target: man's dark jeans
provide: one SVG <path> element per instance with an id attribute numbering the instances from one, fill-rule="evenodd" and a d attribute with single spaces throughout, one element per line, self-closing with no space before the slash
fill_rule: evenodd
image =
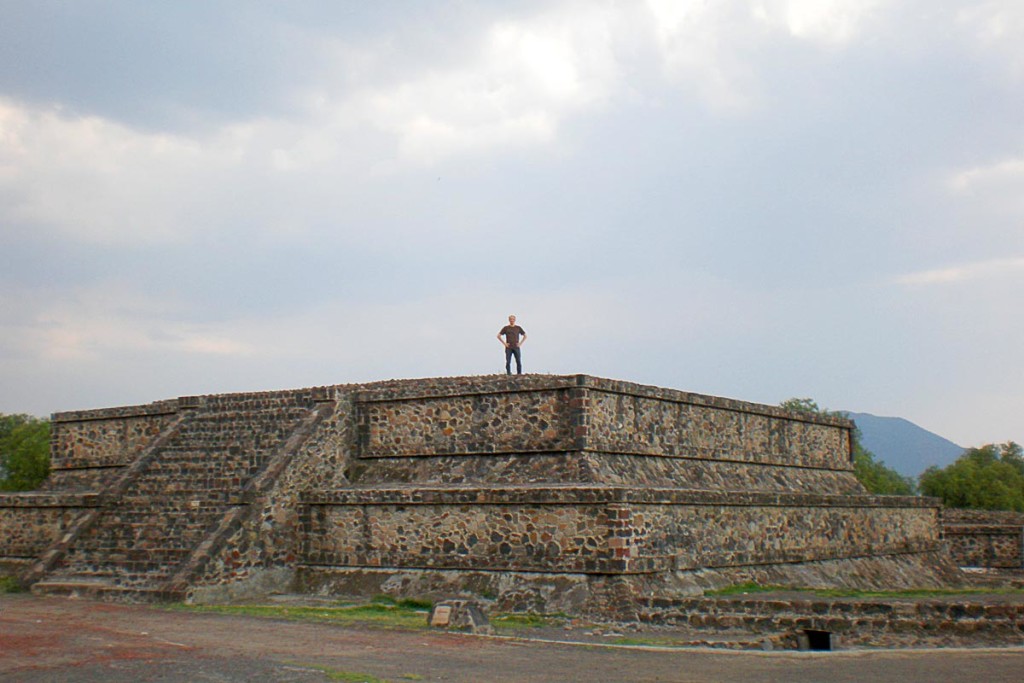
<path id="1" fill-rule="evenodd" d="M 506 370 L 506 374 L 511 374 L 511 360 L 513 356 L 515 357 L 517 370 L 517 374 L 522 374 L 521 351 L 519 347 L 512 348 L 506 347 L 505 351 L 506 365 L 505 363 Z"/>

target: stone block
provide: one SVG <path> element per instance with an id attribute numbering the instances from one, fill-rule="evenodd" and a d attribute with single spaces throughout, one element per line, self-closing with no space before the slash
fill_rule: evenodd
<path id="1" fill-rule="evenodd" d="M 453 630 L 467 631 L 471 633 L 488 634 L 493 633 L 493 629 L 490 624 L 482 605 L 476 601 L 460 599 L 442 601 L 434 605 L 428 617 L 428 626 Z"/>

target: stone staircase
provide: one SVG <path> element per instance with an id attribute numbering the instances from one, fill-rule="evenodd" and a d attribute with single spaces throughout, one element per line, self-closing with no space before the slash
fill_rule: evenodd
<path id="1" fill-rule="evenodd" d="M 211 553 L 210 539 L 228 515 L 237 515 L 239 506 L 245 506 L 254 483 L 283 452 L 290 436 L 315 415 L 313 398 L 309 392 L 201 397 L 165 443 L 149 456 L 147 462 L 119 483 L 118 490 L 105 492 L 105 505 L 52 565 L 50 571 L 32 586 L 35 593 L 149 600 L 181 598 L 169 583 L 185 565 L 196 565 L 196 552 Z"/>

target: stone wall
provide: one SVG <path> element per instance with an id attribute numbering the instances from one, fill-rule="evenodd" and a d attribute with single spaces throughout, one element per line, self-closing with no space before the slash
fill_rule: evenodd
<path id="1" fill-rule="evenodd" d="M 140 406 L 57 413 L 51 417 L 51 475 L 45 486 L 51 491 L 99 490 L 124 467 L 132 463 L 138 455 L 174 418 L 178 410 L 178 400 L 171 400 Z"/>
<path id="2" fill-rule="evenodd" d="M 657 506 L 638 506 L 633 511 L 632 542 L 649 547 L 653 551 L 675 552 L 675 568 L 685 570 L 814 561 L 936 549 L 939 542 L 934 507 L 928 502 L 913 498 L 894 498 L 875 496 L 823 496 L 737 494 L 713 496 L 707 502 Z"/>
<path id="3" fill-rule="evenodd" d="M 335 489 L 310 487 L 302 494 L 298 584 L 308 590 L 347 592 L 353 587 L 452 586 L 460 575 L 467 585 L 494 585 L 486 576 L 509 576 L 503 605 L 559 606 L 558 591 L 591 595 L 662 589 L 685 572 L 817 563 L 861 557 L 922 556 L 939 548 L 936 502 L 932 499 L 869 496 L 852 474 L 849 420 L 791 412 L 777 408 L 585 376 L 533 377 L 526 379 L 468 378 L 364 388 L 352 394 L 358 439 L 347 461 L 345 482 Z M 832 584 L 855 580 L 879 588 L 885 584 L 884 573 L 866 577 L 831 577 Z M 608 597 L 584 600 L 590 605 L 608 604 Z M 627 583 L 608 583 L 616 575 Z"/>
<path id="4" fill-rule="evenodd" d="M 648 598 L 638 601 L 638 613 L 633 618 L 645 623 L 680 626 L 700 632 L 758 634 L 775 640 L 774 647 L 796 649 L 798 635 L 813 631 L 830 635 L 828 649 L 843 649 L 860 646 L 879 647 L 912 647 L 924 645 L 932 647 L 963 647 L 1021 645 L 1024 628 L 1024 603 L 1002 597 L 972 600 L 963 596 L 927 599 L 797 597 L 783 593 L 712 598 L 698 597 L 676 599 Z"/>
<path id="5" fill-rule="evenodd" d="M 574 448 L 573 419 L 578 410 L 573 408 L 570 388 L 509 392 L 475 393 L 463 395 L 389 399 L 381 396 L 381 392 L 361 392 L 355 396 L 359 428 L 359 458 L 381 457 L 501 453 L 565 452 Z"/>
<path id="6" fill-rule="evenodd" d="M 934 500 L 869 496 L 854 478 L 850 458 L 850 421 L 587 376 L 528 375 L 403 380 L 287 391 L 179 398 L 143 406 L 55 415 L 53 492 L 66 497 L 97 490 L 96 509 L 75 523 L 55 512 L 57 504 L 0 515 L 0 531 L 40 514 L 27 551 L 48 557 L 31 571 L 54 586 L 106 585 L 121 595 L 219 600 L 245 594 L 246 586 L 285 591 L 297 586 L 324 591 L 370 572 L 427 573 L 445 585 L 473 586 L 480 576 L 497 576 L 507 605 L 556 606 L 562 588 L 594 605 L 612 604 L 615 595 L 677 590 L 680 574 L 932 552 L 939 542 Z M 52 541 L 70 523 L 75 536 L 62 544 Z"/>
<path id="7" fill-rule="evenodd" d="M 630 389 L 619 383 L 597 383 L 597 388 L 587 392 L 588 433 L 587 446 L 590 450 L 616 453 L 751 463 L 776 466 L 852 470 L 848 425 L 838 421 L 832 424 L 794 419 L 794 415 L 769 410 L 767 406 L 756 407 L 726 403 L 719 405 L 695 401 L 692 396 L 674 395 L 668 392 L 643 392 L 640 388 Z"/>
<path id="8" fill-rule="evenodd" d="M 303 557 L 311 565 L 625 574 L 793 562 L 934 550 L 939 543 L 934 504 L 918 498 L 867 496 L 836 496 L 642 489 L 525 487 L 497 489 L 383 489 L 312 492 L 304 496 Z"/>
<path id="9" fill-rule="evenodd" d="M 941 515 L 942 534 L 959 566 L 998 569 L 1024 569 L 1024 513 L 1008 511 L 973 510 L 944 508 Z"/>
<path id="10" fill-rule="evenodd" d="M 417 384 L 356 392 L 354 397 L 359 423 L 359 458 L 462 455 L 551 453 L 582 451 L 747 463 L 851 471 L 850 432 L 853 424 L 841 418 L 788 412 L 781 409 L 584 376 L 536 378 L 530 383 L 500 384 L 468 381 L 432 386 L 429 392 Z"/>
<path id="11" fill-rule="evenodd" d="M 416 381 L 356 391 L 353 396 L 358 424 L 358 445 L 348 479 L 361 486 L 401 482 L 444 485 L 469 482 L 503 484 L 565 483 L 630 485 L 712 489 L 842 493 L 865 492 L 850 472 L 850 422 L 839 418 L 788 412 L 777 408 L 584 376 L 558 377 L 532 376 L 523 381 L 474 378 L 456 378 L 428 383 Z"/>
<path id="12" fill-rule="evenodd" d="M 0 570 L 16 574 L 62 537 L 84 510 L 98 506 L 100 501 L 95 494 L 69 494 L 18 493 L 0 495 Z"/>

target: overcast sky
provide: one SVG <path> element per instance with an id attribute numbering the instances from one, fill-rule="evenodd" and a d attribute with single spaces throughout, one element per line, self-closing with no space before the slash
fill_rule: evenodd
<path id="1" fill-rule="evenodd" d="M 905 417 L 964 446 L 1024 438 L 1024 9 L 1021 0 L 749 0 L 346 2 L 0 0 L 0 411 L 37 413 L 151 402 L 181 395 L 287 388 L 403 377 L 503 372 L 503 353 L 494 335 L 512 312 L 529 334 L 523 360 L 528 373 L 588 374 L 772 404 L 791 397 L 811 397 L 824 407 Z"/>

